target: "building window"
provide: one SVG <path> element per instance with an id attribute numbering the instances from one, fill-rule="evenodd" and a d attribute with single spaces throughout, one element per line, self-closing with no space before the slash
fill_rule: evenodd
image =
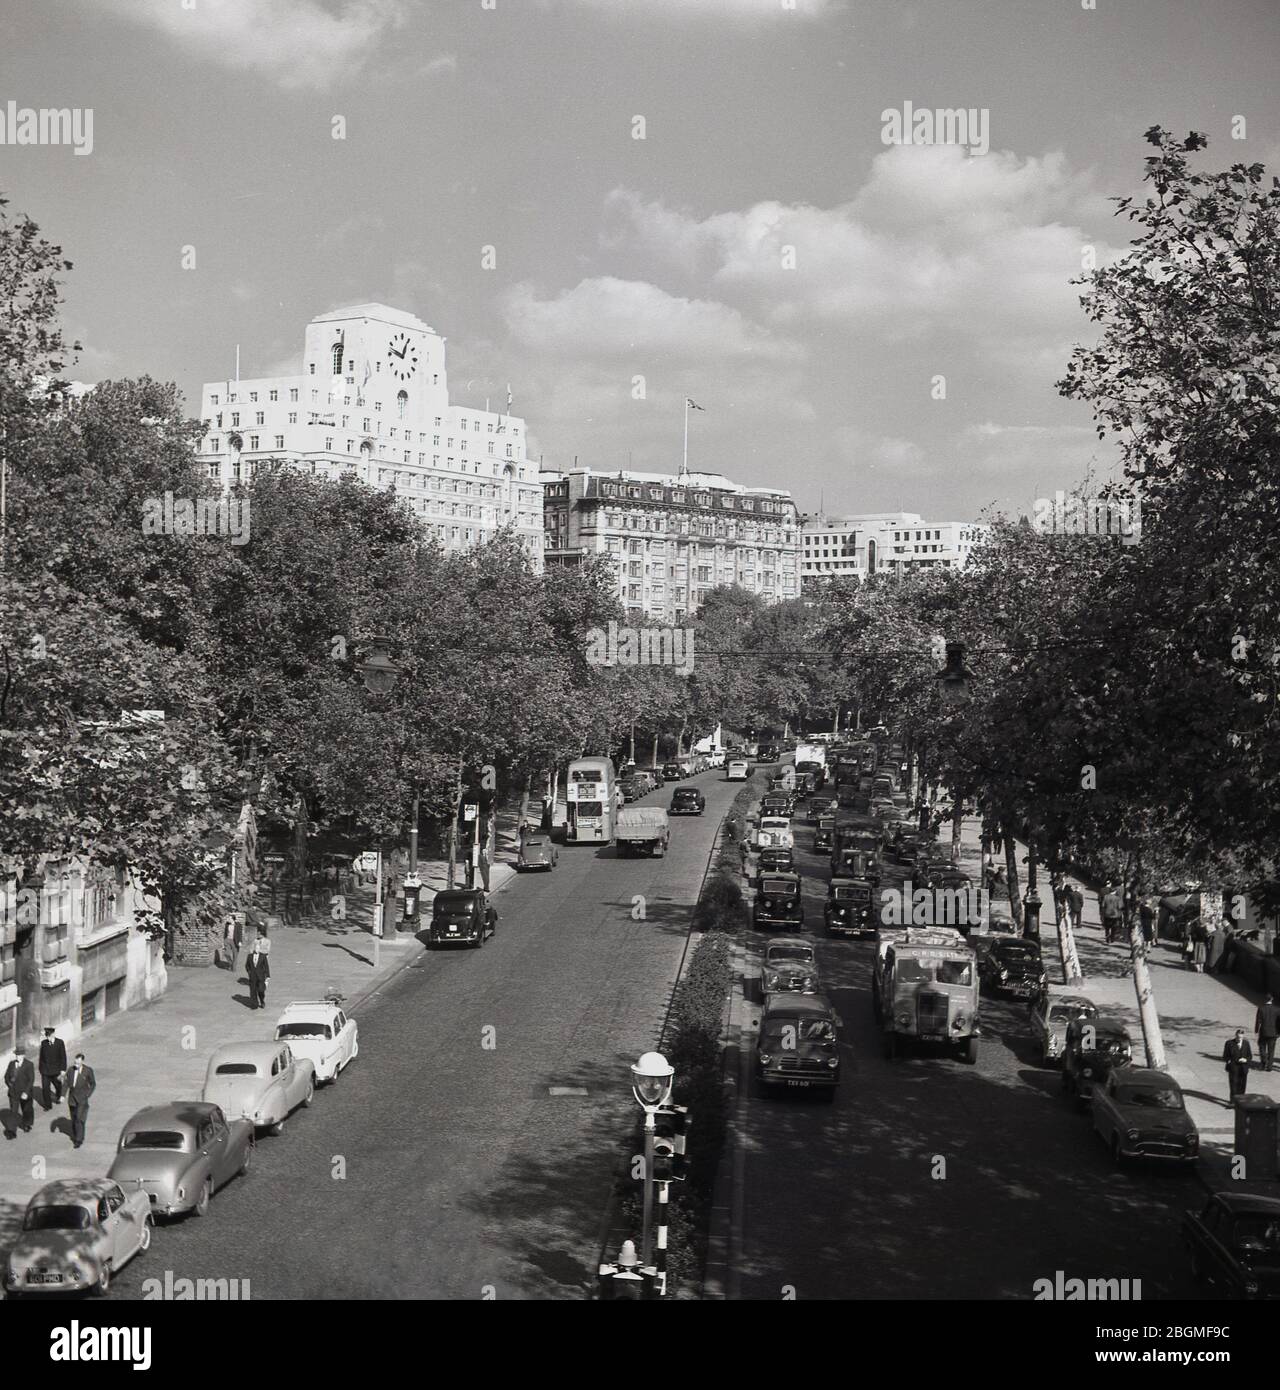
<path id="1" fill-rule="evenodd" d="M 255 412 L 255 424 L 259 426 L 263 425 L 265 422 L 264 412 Z"/>
<path id="2" fill-rule="evenodd" d="M 402 419 L 406 418 L 408 402 L 408 395 L 406 391 L 402 390 L 397 394 L 397 404 L 398 418 Z"/>
<path id="3" fill-rule="evenodd" d="M 284 435 L 276 435 L 274 438 L 274 447 L 277 449 L 284 449 Z"/>
<path id="4" fill-rule="evenodd" d="M 332 437 L 326 437 L 324 444 L 325 452 L 333 452 L 333 441 Z"/>

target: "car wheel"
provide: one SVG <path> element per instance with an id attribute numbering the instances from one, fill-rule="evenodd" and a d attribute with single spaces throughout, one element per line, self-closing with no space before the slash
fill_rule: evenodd
<path id="1" fill-rule="evenodd" d="M 282 1117 L 282 1119 L 266 1126 L 267 1132 L 274 1137 L 278 1137 L 283 1134 L 285 1126 L 285 1121 Z"/>
<path id="2" fill-rule="evenodd" d="M 149 1249 L 152 1241 L 153 1227 L 153 1220 L 149 1214 L 144 1221 L 143 1228 L 139 1240 L 137 1251 L 138 1254 L 143 1254 Z"/>
<path id="3" fill-rule="evenodd" d="M 109 1293 L 112 1275 L 111 1260 L 105 1260 L 101 1267 L 98 1280 L 93 1287 L 92 1291 L 94 1295 L 100 1297 Z"/>
<path id="4" fill-rule="evenodd" d="M 961 1051 L 961 1057 L 963 1062 L 968 1065 L 974 1065 L 977 1060 L 978 1046 L 976 1038 L 971 1035 L 966 1039 Z"/>
<path id="5" fill-rule="evenodd" d="M 195 1216 L 202 1217 L 206 1215 L 208 1210 L 213 1191 L 212 1178 L 207 1178 L 203 1183 L 192 1210 Z"/>
<path id="6" fill-rule="evenodd" d="M 247 1142 L 242 1162 L 238 1170 L 240 1176 L 246 1175 L 249 1171 L 254 1157 L 256 1145 L 252 1135 Z"/>
<path id="7" fill-rule="evenodd" d="M 313 1102 L 315 1094 L 315 1084 L 313 1079 L 308 1084 L 302 1102 L 302 1107 L 310 1107 Z"/>

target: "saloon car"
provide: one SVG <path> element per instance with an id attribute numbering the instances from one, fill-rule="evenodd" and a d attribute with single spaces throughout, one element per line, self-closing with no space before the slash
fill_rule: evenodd
<path id="1" fill-rule="evenodd" d="M 682 776 L 687 775 L 685 767 L 681 762 L 668 762 L 663 765 L 662 770 L 662 774 L 664 781 L 678 781 Z"/>
<path id="2" fill-rule="evenodd" d="M 7 1257 L 4 1285 L 9 1296 L 89 1290 L 96 1294 L 107 1294 L 113 1276 L 131 1259 L 149 1248 L 154 1227 L 148 1195 L 139 1188 L 127 1190 L 110 1177 L 55 1181 L 41 1188 L 27 1203 L 20 1232 Z"/>
<path id="3" fill-rule="evenodd" d="M 808 803 L 808 817 L 811 823 L 816 824 L 821 817 L 828 815 L 834 816 L 837 806 L 837 797 L 827 793 L 820 793 L 810 796 Z"/>
<path id="4" fill-rule="evenodd" d="M 825 815 L 817 818 L 813 836 L 812 845 L 813 852 L 825 854 L 830 852 L 833 847 L 836 822 L 835 817 L 831 815 Z"/>
<path id="5" fill-rule="evenodd" d="M 688 786 L 678 786 L 673 792 L 669 810 L 671 815 L 701 815 L 705 809 L 705 796 L 699 788 Z"/>
<path id="6" fill-rule="evenodd" d="M 289 1114 L 299 1106 L 310 1106 L 314 1097 L 316 1069 L 310 1059 L 295 1057 L 289 1043 L 271 1041 L 226 1044 L 216 1050 L 209 1061 L 202 1100 L 220 1107 L 227 1118 L 245 1118 L 274 1135 L 281 1134 Z"/>
<path id="7" fill-rule="evenodd" d="M 844 936 L 874 934 L 877 925 L 872 883 L 865 878 L 836 876 L 829 881 L 827 898 L 824 907 L 824 921 L 828 935 Z"/>
<path id="8" fill-rule="evenodd" d="M 767 1091 L 773 1088 L 817 1089 L 830 1101 L 839 1082 L 840 1066 L 838 1043 L 839 1019 L 828 999 L 820 994 L 777 993 L 767 999 L 761 1019 L 756 1050 L 756 1076 L 761 1089 Z"/>
<path id="9" fill-rule="evenodd" d="M 794 851 L 791 847 L 767 846 L 759 851 L 757 859 L 757 879 L 767 874 L 794 872 Z"/>
<path id="10" fill-rule="evenodd" d="M 558 863 L 558 851 L 549 834 L 540 830 L 527 832 L 521 839 L 518 851 L 516 865 L 517 871 L 536 869 L 552 871 Z M 624 789 L 624 800 L 635 800 L 636 796 L 627 797 Z"/>
<path id="11" fill-rule="evenodd" d="M 761 876 L 758 880 L 753 907 L 753 925 L 758 928 L 762 924 L 785 924 L 803 929 L 804 917 L 800 879 L 798 875 L 791 873 L 774 873 Z"/>
<path id="12" fill-rule="evenodd" d="M 1019 937 L 1003 936 L 992 939 L 981 960 L 979 975 L 982 990 L 991 995 L 1007 994 L 1014 997 L 1033 998 L 1041 993 L 1047 983 L 1047 974 L 1044 967 L 1039 942 Z"/>
<path id="13" fill-rule="evenodd" d="M 821 986 L 814 945 L 804 940 L 792 937 L 777 937 L 766 942 L 761 962 L 760 975 L 761 996 L 765 999 L 776 993 L 817 993 Z"/>
<path id="14" fill-rule="evenodd" d="M 1132 1060 L 1132 1043 L 1126 1027 L 1119 1019 L 1101 1016 L 1093 1019 L 1073 1019 L 1068 1026 L 1062 1056 L 1062 1089 L 1082 1102 L 1089 1100 L 1095 1087 L 1104 1083 L 1108 1075 L 1117 1068 L 1128 1066 Z"/>
<path id="15" fill-rule="evenodd" d="M 749 779 L 750 773 L 750 765 L 747 761 L 740 759 L 728 760 L 726 766 L 726 780 L 737 781 L 745 781 Z"/>
<path id="16" fill-rule="evenodd" d="M 1042 1065 L 1049 1065 L 1060 1060 L 1065 1042 L 1066 1030 L 1072 1019 L 1078 1018 L 1088 1020 L 1097 1019 L 1098 1013 L 1097 1006 L 1083 996 L 1056 994 L 1046 991 L 1032 1001 L 1028 1015 L 1030 1031 Z"/>
<path id="17" fill-rule="evenodd" d="M 249 1171 L 255 1151 L 254 1123 L 241 1117 L 228 1122 L 218 1105 L 193 1101 L 177 1101 L 137 1111 L 125 1124 L 119 1136 L 116 1156 L 107 1174 L 125 1189 L 140 1188 L 149 1200 L 151 1211 L 157 1216 L 174 1216 L 191 1212 L 203 1217 L 213 1194 L 235 1176 Z"/>
<path id="18" fill-rule="evenodd" d="M 479 949 L 486 939 L 496 933 L 497 912 L 488 902 L 487 896 L 482 889 L 455 889 L 438 892 L 433 900 L 431 921 L 428 930 L 429 945 L 466 945 Z"/>
<path id="19" fill-rule="evenodd" d="M 1182 1222 L 1182 1238 L 1189 1252 L 1193 1277 L 1230 1299 L 1280 1299 L 1280 1199 L 1244 1193 L 1219 1192 L 1211 1196 L 1199 1213 L 1187 1211 Z"/>
<path id="20" fill-rule="evenodd" d="M 1103 1084 L 1094 1088 L 1091 1098 L 1093 1127 L 1108 1148 L 1115 1164 L 1137 1157 L 1175 1160 L 1189 1165 L 1199 1158 L 1199 1137 L 1197 1127 L 1187 1111 L 1180 1086 L 1168 1073 L 1146 1068 L 1125 1067 L 1111 1071 Z"/>
<path id="21" fill-rule="evenodd" d="M 337 998 L 314 1001 L 292 1001 L 277 1022 L 274 1035 L 277 1042 L 287 1042 L 295 1057 L 309 1059 L 313 1064 L 317 1084 L 331 1083 L 359 1053 L 358 1028 L 355 1020 L 347 1016 Z"/>

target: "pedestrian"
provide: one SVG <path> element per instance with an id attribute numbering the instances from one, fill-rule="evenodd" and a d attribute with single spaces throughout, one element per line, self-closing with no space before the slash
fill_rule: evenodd
<path id="1" fill-rule="evenodd" d="M 14 1049 L 14 1054 L 7 1067 L 4 1079 L 8 1097 L 8 1105 L 11 1118 L 5 1129 L 6 1139 L 13 1139 L 16 1135 L 16 1129 L 9 1126 L 19 1127 L 25 1132 L 30 1132 L 34 1122 L 34 1103 L 35 1069 L 23 1046 L 20 1042 Z"/>
<path id="2" fill-rule="evenodd" d="M 227 916 L 224 929 L 223 956 L 223 968 L 235 973 L 241 942 L 240 914 L 232 913 Z"/>
<path id="3" fill-rule="evenodd" d="M 1069 898 L 1073 929 L 1079 930 L 1082 925 L 1084 898 L 1083 892 L 1077 884 L 1073 884 L 1069 891 Z"/>
<path id="4" fill-rule="evenodd" d="M 267 955 L 260 950 L 261 940 L 255 939 L 246 965 L 250 994 L 250 1008 L 255 1009 L 265 1006 L 265 997 L 270 971 Z"/>
<path id="5" fill-rule="evenodd" d="M 996 830 L 991 837 L 992 850 L 995 855 L 1001 855 L 1003 848 L 1003 835 L 1000 830 Z"/>
<path id="6" fill-rule="evenodd" d="M 1149 947 L 1155 944 L 1156 936 L 1156 913 L 1150 897 L 1145 897 L 1140 901 L 1139 914 L 1142 934 L 1145 943 Z"/>
<path id="7" fill-rule="evenodd" d="M 45 1111 L 51 1110 L 53 1104 L 60 1103 L 62 1095 L 62 1079 L 67 1063 L 65 1044 L 52 1027 L 44 1027 L 44 1037 L 39 1048 L 38 1067 L 42 1089 L 42 1106 Z"/>
<path id="8" fill-rule="evenodd" d="M 270 922 L 264 919 L 258 927 L 254 947 L 261 955 L 266 956 L 270 954 L 271 946 L 271 939 L 269 935 Z"/>
<path id="9" fill-rule="evenodd" d="M 1272 1071 L 1272 1066 L 1277 1034 L 1280 1030 L 1280 1006 L 1276 1005 L 1273 995 L 1268 994 L 1256 1014 L 1255 1025 L 1261 1069 L 1268 1072 Z"/>
<path id="10" fill-rule="evenodd" d="M 86 1064 L 83 1052 L 76 1054 L 74 1064 L 68 1072 L 66 1080 L 66 1091 L 71 1120 L 73 1148 L 79 1149 L 84 1141 L 91 1096 L 96 1088 L 96 1078 L 92 1068 Z"/>
<path id="11" fill-rule="evenodd" d="M 1117 885 L 1113 881 L 1108 881 L 1100 904 L 1100 909 L 1105 940 L 1108 944 L 1122 940 L 1122 898 Z"/>
<path id="12" fill-rule="evenodd" d="M 1233 1038 L 1225 1042 L 1223 1050 L 1223 1063 L 1228 1076 L 1229 1098 L 1232 1102 L 1246 1091 L 1249 1069 L 1252 1058 L 1252 1051 L 1243 1027 L 1238 1027 Z"/>
<path id="13" fill-rule="evenodd" d="M 1197 973 L 1203 973 L 1206 958 L 1208 931 L 1202 923 L 1198 921 L 1190 929 L 1189 940 L 1190 949 L 1189 960 L 1189 966 Z"/>
<path id="14" fill-rule="evenodd" d="M 1211 923 L 1206 930 L 1206 944 L 1205 967 L 1208 973 L 1218 973 L 1225 950 L 1226 940 L 1224 932 L 1217 926 Z"/>

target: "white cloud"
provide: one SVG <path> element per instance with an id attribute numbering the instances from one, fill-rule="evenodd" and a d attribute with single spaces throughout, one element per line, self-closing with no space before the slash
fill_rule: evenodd
<path id="1" fill-rule="evenodd" d="M 406 0 L 338 0 L 334 5 L 315 0 L 198 0 L 191 10 L 174 0 L 96 0 L 97 5 L 133 22 L 159 31 L 192 55 L 236 69 L 265 75 L 286 89 L 317 88 L 357 74 L 373 56 L 391 30 L 406 22 Z"/>
<path id="2" fill-rule="evenodd" d="M 779 328 L 842 326 L 892 342 L 920 341 L 942 346 L 948 333 L 956 333 L 993 363 L 1044 372 L 1047 360 L 1061 366 L 1072 340 L 1086 328 L 1071 279 L 1081 274 L 1083 246 L 1093 245 L 1102 264 L 1116 252 L 1082 229 L 1108 215 L 1108 206 L 1059 154 L 1022 160 L 1006 152 L 969 159 L 959 147 L 901 146 L 875 156 L 869 179 L 853 199 L 830 209 L 768 201 L 701 220 L 619 189 L 605 200 L 606 248 L 637 248 L 714 287 L 718 294 Z"/>
<path id="3" fill-rule="evenodd" d="M 795 359 L 801 351 L 794 343 L 759 326 L 734 309 L 716 301 L 678 297 L 644 281 L 603 277 L 586 279 L 552 299 L 541 299 L 529 283 L 517 284 L 505 297 L 504 310 L 508 329 L 516 341 L 548 353 L 572 355 L 650 357 L 656 354 L 686 360 L 756 357 L 774 360 Z"/>

